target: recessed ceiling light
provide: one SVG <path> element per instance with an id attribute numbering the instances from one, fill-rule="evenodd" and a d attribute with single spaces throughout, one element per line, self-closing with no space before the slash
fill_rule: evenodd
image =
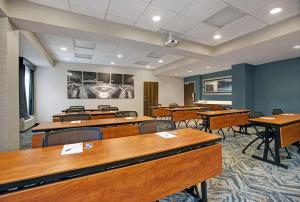
<path id="1" fill-rule="evenodd" d="M 112 65 L 116 64 L 112 61 L 109 63 Z"/>
<path id="2" fill-rule="evenodd" d="M 188 73 L 192 73 L 194 71 L 189 70 Z"/>
<path id="3" fill-rule="evenodd" d="M 296 45 L 292 48 L 296 49 L 300 49 L 300 45 Z"/>
<path id="4" fill-rule="evenodd" d="M 282 8 L 277 7 L 275 8 L 274 8 L 270 10 L 270 14 L 276 14 L 281 12 L 282 10 Z"/>
<path id="5" fill-rule="evenodd" d="M 67 49 L 68 48 L 64 47 L 59 48 L 63 51 L 67 51 Z"/>
<path id="6" fill-rule="evenodd" d="M 217 35 L 214 35 L 214 39 L 217 40 L 222 38 L 223 37 L 219 34 L 215 34 Z"/>
<path id="7" fill-rule="evenodd" d="M 153 16 L 152 19 L 154 22 L 157 22 L 161 20 L 161 17 L 159 16 Z"/>
<path id="8" fill-rule="evenodd" d="M 117 56 L 118 58 L 122 58 L 124 56 L 122 54 L 118 54 Z"/>
<path id="9" fill-rule="evenodd" d="M 71 59 L 69 58 L 63 58 L 67 61 Z"/>
<path id="10" fill-rule="evenodd" d="M 148 65 L 145 67 L 149 69 L 151 67 Z"/>
<path id="11" fill-rule="evenodd" d="M 158 60 L 158 63 L 163 63 L 163 60 L 159 59 L 161 60 Z"/>
<path id="12" fill-rule="evenodd" d="M 206 69 L 210 69 L 212 67 L 210 66 L 206 66 Z"/>

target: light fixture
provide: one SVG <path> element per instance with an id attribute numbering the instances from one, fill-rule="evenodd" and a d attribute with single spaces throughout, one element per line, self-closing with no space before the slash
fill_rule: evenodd
<path id="1" fill-rule="evenodd" d="M 214 35 L 214 39 L 217 40 L 222 38 L 223 37 L 219 34 L 215 34 L 217 35 Z"/>
<path id="2" fill-rule="evenodd" d="M 65 61 L 69 61 L 71 59 L 67 57 L 63 59 L 67 60 Z"/>
<path id="3" fill-rule="evenodd" d="M 204 68 L 209 69 L 211 68 L 211 66 L 207 66 Z"/>
<path id="4" fill-rule="evenodd" d="M 163 63 L 163 60 L 161 59 L 157 61 L 159 62 L 157 63 Z"/>
<path id="5" fill-rule="evenodd" d="M 277 14 L 281 12 L 282 10 L 282 8 L 277 7 L 275 8 L 274 8 L 270 10 L 270 14 L 273 14 L 271 15 L 276 14 Z"/>
<path id="6" fill-rule="evenodd" d="M 116 64 L 112 61 L 109 63 L 112 65 Z"/>
<path id="7" fill-rule="evenodd" d="M 161 17 L 159 16 L 153 16 L 152 19 L 154 22 L 157 22 L 161 20 Z"/>
<path id="8" fill-rule="evenodd" d="M 64 47 L 59 48 L 63 51 L 67 51 L 67 49 L 68 48 Z"/>
<path id="9" fill-rule="evenodd" d="M 296 49 L 300 49 L 300 45 L 296 45 L 292 48 Z"/>
<path id="10" fill-rule="evenodd" d="M 124 56 L 122 54 L 118 54 L 117 56 L 118 58 L 122 58 Z"/>
<path id="11" fill-rule="evenodd" d="M 149 69 L 151 67 L 148 65 L 145 67 Z"/>
<path id="12" fill-rule="evenodd" d="M 189 70 L 188 73 L 192 73 L 194 71 Z"/>

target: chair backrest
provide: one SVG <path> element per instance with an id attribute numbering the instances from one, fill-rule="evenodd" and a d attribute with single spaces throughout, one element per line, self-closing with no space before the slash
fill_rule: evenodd
<path id="1" fill-rule="evenodd" d="M 110 105 L 98 105 L 98 109 L 101 110 L 106 107 L 110 107 Z"/>
<path id="2" fill-rule="evenodd" d="M 95 127 L 85 127 L 81 128 L 75 128 L 53 131 L 45 134 L 45 135 L 43 143 L 43 147 L 53 146 L 67 144 L 68 144 L 91 141 L 100 140 L 102 139 L 102 132 L 99 128 Z"/>
<path id="3" fill-rule="evenodd" d="M 171 108 L 175 108 L 180 106 L 176 103 L 170 103 L 169 106 Z"/>
<path id="4" fill-rule="evenodd" d="M 69 121 L 84 120 L 90 120 L 90 114 L 68 114 L 61 116 L 61 120 L 62 122 Z"/>
<path id="5" fill-rule="evenodd" d="M 69 109 L 66 110 L 67 113 L 76 112 L 85 112 L 85 107 L 83 106 L 70 106 Z"/>
<path id="6" fill-rule="evenodd" d="M 272 111 L 272 115 L 277 115 L 285 113 L 282 111 L 284 110 L 277 108 L 279 109 L 273 109 Z"/>
<path id="7" fill-rule="evenodd" d="M 262 117 L 264 116 L 264 113 L 263 112 L 255 111 L 251 111 L 251 113 L 250 111 L 248 115 L 249 119 L 252 119 Z"/>
<path id="8" fill-rule="evenodd" d="M 106 107 L 102 108 L 102 111 L 118 111 L 118 108 L 116 107 Z"/>
<path id="9" fill-rule="evenodd" d="M 171 130 L 175 130 L 176 128 L 175 123 L 173 121 L 167 120 L 152 120 L 148 121 L 141 123 L 140 128 L 140 134 L 144 134 L 160 132 L 165 131 Z"/>
<path id="10" fill-rule="evenodd" d="M 115 117 L 119 118 L 124 117 L 137 117 L 138 115 L 139 114 L 135 111 L 118 111 L 115 113 Z"/>

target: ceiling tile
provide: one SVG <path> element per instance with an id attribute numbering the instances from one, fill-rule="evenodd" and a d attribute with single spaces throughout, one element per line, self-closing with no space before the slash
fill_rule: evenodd
<path id="1" fill-rule="evenodd" d="M 69 7 L 68 0 L 29 0 L 29 2 L 35 3 L 43 5 L 50 7 L 56 8 L 58 9 L 69 10 Z"/>
<path id="2" fill-rule="evenodd" d="M 86 1 L 78 0 L 70 0 L 71 11 L 77 13 L 90 16 L 99 18 L 103 19 L 105 15 L 107 8 L 109 4 L 109 0 L 84 0 Z"/>
<path id="3" fill-rule="evenodd" d="M 187 8 L 180 12 L 182 14 L 193 18 L 198 20 L 202 21 L 206 19 L 211 16 L 218 11 L 226 7 L 228 5 L 220 0 L 194 0 Z"/>
<path id="4" fill-rule="evenodd" d="M 204 23 L 200 23 L 192 29 L 188 31 L 182 35 L 178 36 L 180 37 L 189 40 L 193 41 L 197 41 L 200 38 L 204 36 L 211 35 L 217 30 L 217 28 L 210 26 Z"/>
<path id="5" fill-rule="evenodd" d="M 265 6 L 270 3 L 274 2 L 274 0 L 236 0 L 231 4 L 234 6 L 244 11 L 245 12 L 250 13 L 260 8 Z"/>
<path id="6" fill-rule="evenodd" d="M 100 42 L 98 43 L 97 44 L 95 50 L 95 52 L 100 51 L 113 52 L 117 47 L 117 45 L 115 44 L 113 44 L 105 42 Z"/>
<path id="7" fill-rule="evenodd" d="M 173 12 L 178 12 L 182 10 L 192 2 L 192 0 L 153 0 L 152 3 L 154 5 L 156 5 L 168 10 L 175 11 Z"/>
<path id="8" fill-rule="evenodd" d="M 94 51 L 94 49 L 79 48 L 75 47 L 74 50 L 75 53 L 84 54 L 86 54 L 93 55 Z"/>
<path id="9" fill-rule="evenodd" d="M 193 27 L 197 24 L 199 23 L 199 22 L 195 20 L 181 15 L 177 15 L 177 16 L 167 23 L 164 27 L 164 29 L 168 29 L 167 30 L 179 33 L 184 33 L 188 30 Z"/>
<path id="10" fill-rule="evenodd" d="M 264 7 L 259 9 L 252 13 L 255 16 L 263 21 L 268 24 L 272 24 L 288 18 L 298 14 L 300 13 L 300 1 L 298 0 L 278 0 L 272 3 L 271 3 Z M 280 13 L 273 15 L 268 12 L 273 8 L 274 8 L 278 7 L 282 8 L 282 10 Z"/>
<path id="11" fill-rule="evenodd" d="M 128 20 L 133 21 L 135 22 L 142 14 L 148 4 L 149 3 L 144 2 L 140 0 L 125 0 L 127 1 L 121 0 L 111 0 L 111 3 L 109 8 L 108 13 Z"/>
<path id="12" fill-rule="evenodd" d="M 157 31 L 169 21 L 174 17 L 176 16 L 176 13 L 166 10 L 156 6 L 150 5 L 149 5 L 144 13 L 141 17 L 136 24 L 136 26 L 141 28 L 146 29 L 153 31 Z M 158 22 L 154 22 L 152 19 L 153 16 L 155 16 L 157 15 L 161 17 L 161 20 Z"/>
<path id="13" fill-rule="evenodd" d="M 262 28 L 266 26 L 267 25 L 258 20 L 248 15 L 236 20 L 229 24 L 225 25 L 222 29 L 224 31 L 229 32 L 229 31 L 234 34 L 240 36 L 244 35 Z"/>
<path id="14" fill-rule="evenodd" d="M 130 20 L 125 18 L 123 18 L 119 16 L 114 15 L 110 13 L 107 13 L 105 20 L 106 18 L 106 20 L 118 23 L 132 26 L 133 24 L 134 26 L 135 21 Z"/>

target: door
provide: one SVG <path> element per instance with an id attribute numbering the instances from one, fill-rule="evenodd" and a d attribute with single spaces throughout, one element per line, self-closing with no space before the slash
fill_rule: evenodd
<path id="1" fill-rule="evenodd" d="M 184 105 L 190 106 L 191 105 L 192 105 L 195 100 L 194 95 L 195 97 L 194 89 L 195 91 L 194 86 L 194 82 L 190 82 L 192 83 L 188 83 L 184 84 Z"/>
<path id="2" fill-rule="evenodd" d="M 158 104 L 158 82 L 144 82 L 144 115 L 146 116 L 150 116 L 152 115 L 152 111 L 151 106 L 157 106 Z"/>

